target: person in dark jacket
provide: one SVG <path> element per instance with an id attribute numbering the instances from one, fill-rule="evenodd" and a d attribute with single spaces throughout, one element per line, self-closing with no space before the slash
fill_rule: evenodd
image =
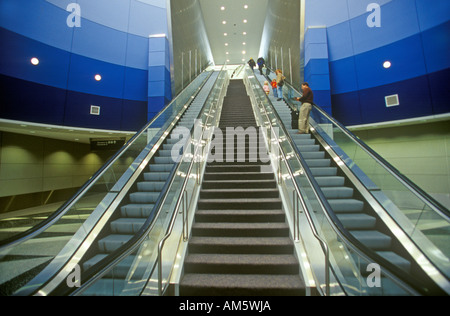
<path id="1" fill-rule="evenodd" d="M 260 57 L 257 61 L 258 67 L 261 75 L 263 75 L 263 70 L 262 72 L 264 65 L 265 67 L 265 61 L 263 57 Z"/>
<path id="2" fill-rule="evenodd" d="M 253 58 L 251 58 L 248 63 L 250 67 L 252 70 L 253 72 L 254 70 L 254 69 L 256 66 L 256 64 Z"/>
<path id="3" fill-rule="evenodd" d="M 312 91 L 307 82 L 306 82 L 302 84 L 303 97 L 295 99 L 303 104 L 302 105 L 300 109 L 299 120 L 299 127 L 298 125 L 299 130 L 298 134 L 308 134 L 309 132 L 309 119 L 312 108 L 312 104 L 314 104 L 314 95 Z"/>

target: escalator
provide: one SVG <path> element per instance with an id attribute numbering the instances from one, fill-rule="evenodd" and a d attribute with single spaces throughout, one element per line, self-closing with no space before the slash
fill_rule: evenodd
<path id="1" fill-rule="evenodd" d="M 258 74 L 248 74 L 254 79 L 253 88 L 259 91 L 259 102 L 268 102 L 288 137 L 310 181 L 323 198 L 322 204 L 329 207 L 329 213 L 322 217 L 334 222 L 335 229 L 340 229 L 364 250 L 373 254 L 374 258 L 385 264 L 393 273 L 409 283 L 421 294 L 449 294 L 449 283 L 450 267 L 448 246 L 441 246 L 448 242 L 450 228 L 449 211 L 418 188 L 375 153 L 368 148 L 341 125 L 316 106 L 311 113 L 311 134 L 297 134 L 294 112 L 298 106 L 292 99 L 300 95 L 289 86 L 285 88 L 284 100 L 279 101 L 273 97 L 263 95 L 261 86 L 267 78 Z M 419 229 L 420 216 L 432 221 L 440 228 L 436 237 L 436 230 L 430 234 Z M 394 286 L 390 286 L 389 281 L 385 281 L 382 288 L 364 290 L 375 295 L 398 294 Z M 361 274 L 367 277 L 366 265 L 361 265 Z M 408 218 L 411 213 L 421 215 Z"/>
<path id="2" fill-rule="evenodd" d="M 212 91 L 220 91 L 219 81 L 223 84 L 223 76 L 218 80 L 223 71 L 204 71 L 191 84 L 146 126 L 139 132 L 100 170 L 81 188 L 79 192 L 56 212 L 31 229 L 0 242 L 0 295 L 66 295 L 94 276 L 101 279 L 88 289 L 85 295 L 117 295 L 126 290 L 127 279 L 140 283 L 144 281 L 130 276 L 130 265 L 137 260 L 135 251 L 118 263 L 113 271 L 98 275 L 98 270 L 102 267 L 111 265 L 113 260 L 122 257 L 130 248 L 125 246 L 135 243 L 134 248 L 138 248 L 140 240 L 146 240 L 141 235 L 152 227 L 156 227 L 160 218 L 163 196 L 166 200 L 168 188 L 172 185 L 180 164 L 179 160 L 188 146 L 195 121 L 202 118 L 206 109 L 211 107 L 212 97 L 218 95 Z M 136 270 L 148 270 L 141 265 Z M 176 194 L 171 193 L 170 198 L 176 198 Z"/>

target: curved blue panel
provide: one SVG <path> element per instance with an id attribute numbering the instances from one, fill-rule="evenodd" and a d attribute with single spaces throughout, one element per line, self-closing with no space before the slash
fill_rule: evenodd
<path id="1" fill-rule="evenodd" d="M 78 55 L 73 54 L 71 58 L 71 65 L 69 73 L 69 79 L 68 90 L 116 98 L 122 98 L 123 94 L 125 67 L 99 61 Z M 95 74 L 100 74 L 102 78 L 102 81 L 95 81 Z"/>
<path id="2" fill-rule="evenodd" d="M 355 62 L 357 73 L 358 85 L 359 89 L 364 89 L 383 85 L 413 78 L 426 74 L 426 70 L 421 42 L 420 34 L 401 41 L 361 54 L 355 56 Z M 383 68 L 384 61 L 391 61 L 392 67 L 388 69 Z"/>
<path id="3" fill-rule="evenodd" d="M 0 26 L 29 38 L 63 50 L 70 51 L 72 42 L 73 29 L 68 27 L 66 21 L 69 13 L 43 0 L 0 0 Z"/>
<path id="4" fill-rule="evenodd" d="M 327 33 L 329 52 L 329 60 L 332 61 L 341 59 L 349 57 L 354 55 L 351 30 L 349 20 L 344 22 L 327 28 Z"/>
<path id="5" fill-rule="evenodd" d="M 81 14 L 83 18 L 82 24 L 82 28 L 85 27 L 84 23 L 95 23 L 111 29 L 127 33 L 130 7 L 130 1 L 116 0 L 113 2 L 110 0 L 77 0 L 77 2 L 81 8 Z"/>
<path id="6" fill-rule="evenodd" d="M 82 27 L 75 29 L 74 35 L 72 52 L 76 54 L 102 61 L 119 65 L 125 65 L 126 58 L 127 38 L 127 34 L 123 32 L 115 30 L 87 20 L 82 20 Z"/>
<path id="7" fill-rule="evenodd" d="M 125 77 L 123 98 L 128 100 L 143 101 L 147 102 L 147 89 L 148 71 L 141 70 L 130 68 L 125 68 Z"/>
<path id="8" fill-rule="evenodd" d="M 419 0 L 415 0 L 416 4 L 419 23 L 422 31 L 432 28 L 444 23 L 448 22 L 450 14 L 450 1 L 444 0 L 439 1 Z"/>
<path id="9" fill-rule="evenodd" d="M 403 39 L 410 37 L 420 32 L 415 6 L 411 6 L 411 0 L 395 0 L 381 7 L 381 27 L 376 27 L 370 28 L 367 24 L 367 17 L 370 13 L 360 16 L 350 20 L 354 49 L 354 53 L 358 54 L 391 44 Z"/>
<path id="10" fill-rule="evenodd" d="M 430 73 L 442 70 L 450 67 L 450 23 L 449 21 L 436 27 L 427 30 L 422 33 L 423 47 L 428 72 Z"/>
<path id="11" fill-rule="evenodd" d="M 148 38 L 144 38 L 139 36 L 131 35 L 133 34 L 128 34 L 127 48 L 126 65 L 128 67 L 136 68 L 138 69 L 147 70 L 148 66 L 148 59 L 149 49 Z"/>
<path id="12" fill-rule="evenodd" d="M 129 22 L 129 27 L 128 32 L 137 35 L 147 38 L 150 35 L 167 33 L 167 27 L 168 23 L 167 18 L 167 9 L 153 6 L 137 1 L 131 1 L 130 14 L 133 18 Z"/>
<path id="13" fill-rule="evenodd" d="M 355 61 L 354 56 L 347 58 L 332 62 L 329 63 L 330 78 L 331 86 L 331 90 L 332 94 L 339 94 L 346 93 L 359 90 L 357 78 L 356 74 Z M 345 74 L 345 78 L 343 78 L 343 74 Z"/>
<path id="14" fill-rule="evenodd" d="M 0 75 L 0 117 L 13 120 L 25 121 L 58 125 L 63 125 L 64 115 L 64 106 L 66 99 L 66 90 L 56 88 L 2 75 Z"/>
<path id="15" fill-rule="evenodd" d="M 15 33 L 0 27 L 0 41 L 2 44 L 2 48 L 0 51 L 0 73 L 8 76 L 22 79 L 46 85 L 65 89 L 67 86 L 69 65 L 70 63 L 70 53 L 50 46 Z M 40 62 L 38 66 L 33 66 L 30 59 L 34 57 L 38 58 Z"/>
<path id="16" fill-rule="evenodd" d="M 65 110 L 64 125 L 71 126 L 80 126 L 89 128 L 104 129 L 109 129 L 114 130 L 120 128 L 121 124 L 121 117 L 123 105 L 123 100 L 120 99 L 104 97 L 96 95 L 80 93 L 71 91 L 68 91 L 67 96 L 67 101 Z M 100 107 L 100 115 L 91 115 L 90 112 L 91 105 L 95 105 Z"/>

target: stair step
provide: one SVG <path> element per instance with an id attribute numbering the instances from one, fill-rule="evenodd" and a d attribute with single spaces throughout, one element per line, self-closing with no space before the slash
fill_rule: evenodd
<path id="1" fill-rule="evenodd" d="M 255 254 L 251 255 L 241 254 L 192 254 L 187 256 L 185 263 L 185 273 L 223 273 L 232 274 L 299 274 L 299 264 L 296 258 L 292 255 L 265 255 Z"/>
<path id="2" fill-rule="evenodd" d="M 111 228 L 113 233 L 120 234 L 136 234 L 144 224 L 146 220 L 145 218 L 120 218 L 110 223 L 111 224 Z"/>
<path id="3" fill-rule="evenodd" d="M 99 248 L 102 253 L 111 253 L 118 249 L 130 240 L 133 236 L 133 235 L 112 234 L 100 240 L 99 241 Z"/>
<path id="4" fill-rule="evenodd" d="M 390 248 L 392 239 L 391 237 L 384 234 L 378 231 L 350 231 L 351 234 L 362 243 L 369 248 L 373 249 L 374 250 L 386 250 Z"/>
<path id="5" fill-rule="evenodd" d="M 364 208 L 364 202 L 359 200 L 351 199 L 329 199 L 328 201 L 330 205 L 334 212 L 339 213 L 351 213 L 362 212 Z"/>
<path id="6" fill-rule="evenodd" d="M 305 295 L 306 291 L 303 280 L 297 275 L 259 275 L 237 274 L 186 274 L 180 287 L 180 294 L 183 296 L 218 296 L 222 295 L 229 296 L 296 296 Z"/>
<path id="7" fill-rule="evenodd" d="M 336 176 L 324 176 L 320 177 L 315 177 L 315 179 L 321 188 L 330 187 L 344 186 L 345 182 L 345 178 L 344 177 Z"/>
<path id="8" fill-rule="evenodd" d="M 155 206 L 155 204 L 127 204 L 129 205 L 122 206 L 121 209 L 121 216 L 127 217 L 138 218 L 148 218 L 151 214 Z"/>
<path id="9" fill-rule="evenodd" d="M 138 191 L 145 192 L 153 192 L 158 191 L 156 192 L 161 192 L 165 184 L 164 182 L 153 182 L 148 181 L 144 182 L 139 182 L 137 185 Z"/>
<path id="10" fill-rule="evenodd" d="M 291 239 L 287 237 L 254 237 L 244 238 L 240 237 L 236 238 L 230 237 L 199 237 L 193 236 L 189 243 L 189 253 L 210 253 L 233 254 L 292 254 L 294 249 Z"/>
<path id="11" fill-rule="evenodd" d="M 376 224 L 376 218 L 368 215 L 366 214 L 339 214 L 341 215 L 337 215 L 338 218 L 347 230 L 359 230 L 374 229 Z"/>
<path id="12" fill-rule="evenodd" d="M 282 210 L 278 209 L 272 210 L 267 210 L 198 210 L 195 215 L 196 221 L 197 223 L 206 222 L 231 222 L 235 223 L 242 222 L 251 222 L 255 223 L 262 222 L 285 222 L 285 214 Z"/>
<path id="13" fill-rule="evenodd" d="M 160 192 L 137 192 L 130 194 L 130 201 L 133 203 L 140 204 L 140 203 L 144 204 L 148 204 L 155 203 L 158 199 L 160 195 Z"/>
<path id="14" fill-rule="evenodd" d="M 192 228 L 192 232 L 193 236 L 206 236 L 229 237 L 289 237 L 289 226 L 285 223 L 195 223 Z"/>
<path id="15" fill-rule="evenodd" d="M 244 199 L 235 198 L 233 199 L 203 199 L 199 200 L 198 205 L 198 210 L 211 209 L 225 210 L 228 209 L 269 209 L 282 208 L 282 201 L 278 198 L 264 198 L 250 199 L 252 198 Z"/>
<path id="16" fill-rule="evenodd" d="M 229 172 L 227 173 L 205 173 L 204 178 L 206 180 L 240 180 L 244 179 L 251 180 L 272 180 L 274 179 L 274 175 L 270 173 L 264 173 L 242 172 Z"/>
<path id="17" fill-rule="evenodd" d="M 391 251 L 378 251 L 377 254 L 381 256 L 401 269 L 406 272 L 409 273 L 411 272 L 411 262 L 408 260 Z"/>
<path id="18" fill-rule="evenodd" d="M 266 188 L 276 188 L 277 185 L 275 179 L 269 179 L 267 180 L 204 180 L 202 188 L 206 189 L 210 189 L 214 188 L 221 189 L 232 188 L 241 189 Z"/>
<path id="19" fill-rule="evenodd" d="M 326 187 L 321 189 L 327 199 L 349 199 L 353 197 L 354 190 L 352 188 L 346 187 Z"/>
<path id="20" fill-rule="evenodd" d="M 250 189 L 244 190 L 246 189 L 202 189 L 200 195 L 200 199 L 213 199 L 217 198 L 222 199 L 247 198 L 279 198 L 279 193 L 278 189 Z"/>

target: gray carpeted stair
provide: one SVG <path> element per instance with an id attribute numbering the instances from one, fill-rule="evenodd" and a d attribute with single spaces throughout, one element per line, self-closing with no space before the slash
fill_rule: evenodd
<path id="1" fill-rule="evenodd" d="M 235 144 L 234 151 L 245 150 L 245 161 L 224 163 L 211 162 L 206 168 L 191 237 L 188 247 L 188 254 L 184 263 L 184 275 L 180 283 L 180 294 L 184 296 L 205 295 L 209 296 L 236 295 L 242 296 L 273 295 L 304 295 L 305 286 L 300 274 L 298 261 L 294 254 L 294 246 L 282 207 L 281 201 L 273 173 L 261 173 L 262 162 L 249 162 L 249 148 L 255 148 L 255 144 L 250 144 L 246 141 L 245 146 Z M 220 124 L 224 135 L 226 127 L 243 127 L 256 126 L 254 115 L 242 81 L 231 81 L 227 96 L 224 103 Z"/>

